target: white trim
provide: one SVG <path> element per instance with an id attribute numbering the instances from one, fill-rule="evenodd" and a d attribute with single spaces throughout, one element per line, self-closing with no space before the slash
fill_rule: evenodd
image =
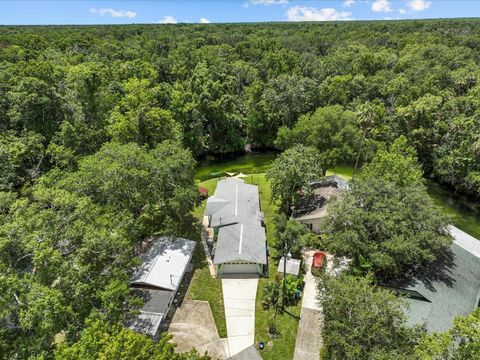
<path id="1" fill-rule="evenodd" d="M 449 225 L 449 229 L 450 233 L 454 238 L 454 243 L 460 247 L 467 251 L 475 257 L 480 258 L 480 241 L 468 234 L 463 231 L 452 225 Z"/>
<path id="2" fill-rule="evenodd" d="M 238 186 L 235 186 L 235 207 L 234 216 L 237 217 L 238 209 Z"/>
<path id="3" fill-rule="evenodd" d="M 239 250 L 238 251 L 240 255 L 242 253 L 242 249 L 243 235 L 243 224 L 241 224 L 240 227 L 240 233 L 239 246 Z"/>

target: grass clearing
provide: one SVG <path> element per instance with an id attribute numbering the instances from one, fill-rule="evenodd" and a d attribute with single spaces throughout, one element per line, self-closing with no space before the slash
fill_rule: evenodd
<path id="1" fill-rule="evenodd" d="M 270 203 L 271 191 L 265 172 L 269 167 L 275 156 L 270 154 L 265 156 L 259 155 L 250 155 L 243 159 L 231 160 L 209 165 L 197 170 L 197 180 L 203 180 L 197 184 L 208 189 L 211 196 L 214 192 L 219 178 L 212 178 L 212 173 L 220 173 L 225 171 L 242 172 L 249 174 L 244 181 L 258 186 L 262 210 L 265 215 L 267 243 L 271 243 L 274 236 L 274 227 L 272 219 L 277 208 L 275 204 Z M 255 330 L 255 344 L 264 341 L 267 345 L 261 352 L 263 359 L 293 359 L 298 323 L 297 318 L 278 312 L 276 320 L 281 336 L 277 339 L 271 339 L 268 334 L 268 323 L 275 313 L 274 309 L 264 310 L 260 302 L 264 284 L 275 277 L 277 266 L 276 260 L 270 258 L 269 269 L 269 277 L 260 279 L 257 292 Z M 211 278 L 202 246 L 198 246 L 194 258 L 196 270 L 186 298 L 209 301 L 220 337 L 227 337 L 221 282 L 220 280 Z M 429 184 L 428 191 L 435 203 L 451 216 L 455 225 L 474 236 L 480 239 L 480 214 L 479 209 L 473 209 L 463 205 L 448 192 L 434 184 Z M 329 170 L 326 175 L 336 174 L 349 180 L 353 177 L 353 167 L 346 165 L 341 165 Z M 196 208 L 193 214 L 198 223 L 202 219 L 206 201 Z M 293 315 L 299 317 L 301 305 L 294 306 L 287 307 L 287 311 Z M 195 239 L 199 238 L 199 230 L 196 235 Z M 258 161 L 253 159 L 259 157 Z"/>
<path id="2" fill-rule="evenodd" d="M 198 225 L 196 229 L 196 236 L 194 239 L 199 242 L 193 256 L 192 263 L 196 269 L 192 279 L 187 293 L 186 298 L 192 300 L 200 300 L 209 302 L 213 317 L 220 337 L 227 337 L 226 324 L 222 288 L 220 279 L 211 277 L 203 247 L 200 241 L 200 226 L 203 216 L 206 202 L 205 200 L 194 210 L 193 215 Z M 207 188 L 211 195 L 215 190 L 218 179 L 213 179 L 197 184 L 200 186 Z"/>
<path id="3" fill-rule="evenodd" d="M 185 298 L 192 300 L 201 300 L 209 302 L 213 317 L 220 337 L 226 337 L 227 335 L 226 325 L 222 288 L 220 279 L 211 277 L 210 273 L 203 248 L 200 243 L 196 250 L 192 261 L 196 267 L 194 275 L 192 279 L 187 293 Z"/>
<path id="4" fill-rule="evenodd" d="M 285 309 L 294 316 L 284 313 L 278 312 L 276 318 L 276 323 L 280 333 L 280 337 L 276 339 L 271 339 L 268 333 L 269 320 L 275 315 L 275 309 L 265 310 L 261 304 L 263 285 L 276 277 L 278 262 L 271 258 L 269 260 L 269 278 L 260 278 L 257 291 L 256 304 L 255 331 L 255 344 L 258 349 L 258 343 L 261 341 L 265 342 L 266 346 L 263 350 L 260 350 L 262 358 L 267 360 L 288 359 L 292 359 L 294 353 L 298 323 L 298 316 L 300 315 L 301 303 L 295 306 L 290 306 Z M 272 220 L 277 208 L 276 204 L 270 202 L 271 194 L 271 189 L 269 183 L 266 178 L 265 174 L 253 174 L 244 179 L 249 183 L 259 186 L 259 191 L 262 211 L 264 212 L 265 218 L 267 238 L 267 244 L 271 243 L 273 239 L 275 229 Z"/>
<path id="5" fill-rule="evenodd" d="M 265 173 L 270 167 L 277 154 L 273 153 L 265 153 L 261 154 L 247 154 L 229 159 L 200 162 L 197 166 L 195 178 L 201 181 L 226 175 L 223 172 L 235 172 L 237 173 L 242 172 L 246 174 L 259 173 Z"/>

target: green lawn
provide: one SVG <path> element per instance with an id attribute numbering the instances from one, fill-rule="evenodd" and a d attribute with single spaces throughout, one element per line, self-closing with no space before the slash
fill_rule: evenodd
<path id="1" fill-rule="evenodd" d="M 220 279 L 215 279 L 211 277 L 203 247 L 200 241 L 200 224 L 203 217 L 205 206 L 205 200 L 194 211 L 193 215 L 196 220 L 198 225 L 195 239 L 198 239 L 199 243 L 196 248 L 192 261 L 195 267 L 195 272 L 186 295 L 186 299 L 208 301 L 210 305 L 214 320 L 220 337 L 227 337 L 225 314 L 224 310 L 222 288 Z M 198 184 L 208 189 L 210 194 L 214 192 L 218 179 L 212 179 Z"/>
<path id="2" fill-rule="evenodd" d="M 219 173 L 230 172 L 242 172 L 246 174 L 257 173 L 264 173 L 269 169 L 271 164 L 276 157 L 276 154 L 272 153 L 266 153 L 264 154 L 247 154 L 228 160 L 224 160 L 204 161 L 199 163 L 196 170 L 195 178 L 201 181 L 221 176 Z"/>
<path id="3" fill-rule="evenodd" d="M 203 247 L 199 244 L 196 249 L 193 260 L 193 263 L 197 265 L 195 272 L 190 284 L 186 297 L 187 299 L 208 301 L 209 302 L 213 317 L 220 337 L 225 337 L 227 336 L 225 315 L 223 303 L 223 298 L 221 280 L 217 278 L 217 279 L 211 277 L 205 256 Z"/>
<path id="4" fill-rule="evenodd" d="M 353 167 L 349 165 L 338 165 L 333 168 L 327 171 L 326 175 L 333 175 L 335 174 L 348 180 L 351 180 L 353 173 Z"/>
<path id="5" fill-rule="evenodd" d="M 444 213 L 452 218 L 452 223 L 459 228 L 478 239 L 480 239 L 480 205 L 476 204 L 465 199 L 461 199 L 456 197 L 436 183 L 430 183 L 428 187 L 428 192 L 435 203 L 443 209 Z"/>
<path id="6" fill-rule="evenodd" d="M 259 341 L 264 341 L 268 346 L 261 352 L 263 359 L 289 359 L 293 358 L 298 322 L 297 318 L 278 312 L 277 317 L 277 323 L 281 336 L 277 339 L 270 339 L 268 332 L 268 321 L 275 314 L 274 310 L 264 310 L 260 302 L 263 285 L 270 279 L 274 279 L 276 272 L 277 264 L 270 258 L 269 278 L 260 278 L 257 294 L 255 328 L 255 342 L 258 346 Z M 220 337 L 227 337 L 221 284 L 221 280 L 211 278 L 202 247 L 198 246 L 193 260 L 197 268 L 187 294 L 188 299 L 204 300 L 209 301 Z M 244 180 L 248 183 L 258 185 L 262 210 L 265 215 L 267 243 L 273 238 L 274 229 L 272 218 L 277 208 L 275 204 L 270 203 L 271 190 L 264 173 L 251 174 Z M 197 184 L 208 189 L 210 195 L 214 193 L 219 178 L 213 178 Z M 193 214 L 197 221 L 201 221 L 206 201 L 196 208 Z M 301 309 L 300 305 L 287 307 L 287 311 L 298 317 Z"/>
<path id="7" fill-rule="evenodd" d="M 212 178 L 212 173 L 225 171 L 242 172 L 249 175 L 244 179 L 249 183 L 259 185 L 259 190 L 262 210 L 265 215 L 267 243 L 272 241 L 274 233 L 272 218 L 277 208 L 275 204 L 270 203 L 271 190 L 264 173 L 269 167 L 274 158 L 274 155 L 250 155 L 245 158 L 217 163 L 197 169 L 197 180 L 202 181 L 197 184 L 208 189 L 210 195 L 214 193 L 219 178 Z M 264 283 L 275 277 L 277 264 L 270 258 L 269 277 L 260 279 L 257 294 L 255 328 L 255 344 L 264 341 L 267 345 L 261 352 L 263 359 L 289 359 L 293 358 L 298 323 L 297 319 L 287 314 L 278 313 L 276 320 L 281 336 L 277 339 L 270 339 L 268 332 L 268 321 L 274 314 L 274 310 L 264 310 L 260 303 Z M 209 301 L 220 337 L 227 337 L 221 284 L 220 280 L 211 278 L 207 265 L 203 249 L 200 245 L 195 253 L 194 262 L 197 268 L 187 294 L 188 299 L 204 300 Z M 480 215 L 477 209 L 461 206 L 456 200 L 452 199 L 449 193 L 437 186 L 430 185 L 428 191 L 433 200 L 451 216 L 455 225 L 476 237 L 480 239 Z M 353 172 L 352 166 L 337 166 L 328 171 L 327 175 L 336 174 L 350 180 Z M 205 200 L 193 213 L 197 223 L 202 220 L 205 204 Z M 288 312 L 299 317 L 301 307 L 298 305 L 286 308 Z M 258 157 L 258 161 L 254 159 Z"/>
<path id="8" fill-rule="evenodd" d="M 271 257 L 269 260 L 269 278 L 261 278 L 259 281 L 256 300 L 255 339 L 255 343 L 258 349 L 258 344 L 261 340 L 267 344 L 264 350 L 260 350 L 263 359 L 270 359 L 274 360 L 279 359 L 292 359 L 294 351 L 298 324 L 298 319 L 285 313 L 278 312 L 276 320 L 280 335 L 279 339 L 271 339 L 268 333 L 268 323 L 275 313 L 275 309 L 264 310 L 261 304 L 263 285 L 267 282 L 274 279 L 275 277 L 278 264 Z M 274 229 L 272 219 L 277 207 L 275 204 L 270 203 L 271 190 L 268 182 L 265 177 L 265 174 L 255 174 L 244 179 L 249 183 L 257 185 L 259 189 L 262 210 L 265 214 L 265 218 L 267 237 L 267 245 L 273 239 Z M 299 317 L 301 307 L 299 303 L 297 306 L 289 306 L 286 310 L 293 315 Z"/>

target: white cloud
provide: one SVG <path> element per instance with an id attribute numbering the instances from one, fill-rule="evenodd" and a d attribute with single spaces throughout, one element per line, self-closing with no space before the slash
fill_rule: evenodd
<path id="1" fill-rule="evenodd" d="M 165 24 L 176 24 L 177 22 L 177 21 L 173 16 L 167 15 L 168 16 L 164 16 L 164 18 L 158 21 L 158 23 Z"/>
<path id="2" fill-rule="evenodd" d="M 400 9 L 397 11 L 401 14 L 405 14 L 406 12 L 406 10 L 404 9 Z"/>
<path id="3" fill-rule="evenodd" d="M 199 21 L 199 22 L 203 24 L 207 24 L 210 23 L 210 20 L 206 19 L 208 18 L 201 17 Z"/>
<path id="4" fill-rule="evenodd" d="M 355 0 L 345 0 L 343 3 L 343 7 L 349 7 L 355 4 Z"/>
<path id="5" fill-rule="evenodd" d="M 286 5 L 288 2 L 288 0 L 249 0 L 251 4 L 256 5 L 278 5 Z"/>
<path id="6" fill-rule="evenodd" d="M 123 17 L 132 18 L 136 16 L 136 12 L 129 10 L 118 10 L 111 8 L 92 8 L 91 7 L 90 12 L 96 14 L 100 16 L 110 15 L 111 17 L 118 18 Z"/>
<path id="7" fill-rule="evenodd" d="M 347 20 L 351 20 L 350 15 L 352 14 L 349 12 L 339 12 L 333 8 L 326 8 L 318 9 L 311 7 L 306 7 L 296 6 L 289 9 L 286 14 L 289 21 L 324 21 Z"/>
<path id="8" fill-rule="evenodd" d="M 419 0 L 412 0 L 408 2 L 407 6 L 411 8 L 412 10 L 417 11 L 422 11 L 429 8 L 431 4 L 431 1 Z"/>
<path id="9" fill-rule="evenodd" d="M 372 3 L 371 8 L 374 12 L 391 12 L 392 10 L 390 3 L 388 0 L 376 0 L 376 1 Z"/>

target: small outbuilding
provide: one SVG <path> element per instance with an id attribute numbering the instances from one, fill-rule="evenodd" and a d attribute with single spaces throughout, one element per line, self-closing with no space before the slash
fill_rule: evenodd
<path id="1" fill-rule="evenodd" d="M 291 275 L 297 277 L 300 275 L 301 264 L 301 260 L 297 259 L 289 258 L 287 256 L 286 269 L 286 273 Z M 278 268 L 277 270 L 278 272 L 283 274 L 284 270 L 284 257 L 282 257 L 279 262 Z"/>
<path id="2" fill-rule="evenodd" d="M 161 237 L 152 240 L 151 245 L 147 251 L 140 256 L 142 263 L 132 277 L 131 285 L 134 292 L 144 300 L 144 305 L 137 316 L 130 321 L 129 328 L 155 338 L 158 336 L 158 329 L 168 313 L 184 275 L 191 260 L 196 242 L 182 238 Z"/>

